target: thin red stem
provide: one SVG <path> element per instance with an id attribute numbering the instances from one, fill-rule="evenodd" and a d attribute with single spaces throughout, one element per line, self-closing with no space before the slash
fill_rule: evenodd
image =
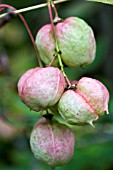
<path id="1" fill-rule="evenodd" d="M 0 13 L 3 9 L 4 11 L 4 8 L 0 8 Z"/>
<path id="2" fill-rule="evenodd" d="M 55 4 L 54 6 L 54 1 L 52 4 L 52 7 L 55 13 L 55 17 L 59 18 L 57 10 Z"/>
<path id="3" fill-rule="evenodd" d="M 53 35 L 55 42 L 56 42 L 55 27 L 54 26 L 53 17 L 51 5 L 51 3 L 52 2 L 48 1 L 48 9 L 51 23 Z"/>
<path id="4" fill-rule="evenodd" d="M 26 21 L 22 15 L 23 14 L 18 13 L 20 14 L 18 14 L 25 26 L 27 30 L 33 45 L 36 53 L 39 64 L 40 67 L 43 67 L 42 63 L 39 57 L 38 50 L 35 43 L 32 33 Z M 1 4 L 0 7 L 1 8 L 7 8 L 12 10 L 16 10 L 17 9 L 9 5 L 5 4 Z"/>

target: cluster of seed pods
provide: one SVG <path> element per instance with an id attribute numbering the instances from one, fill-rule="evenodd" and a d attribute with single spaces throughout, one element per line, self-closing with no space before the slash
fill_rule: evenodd
<path id="1" fill-rule="evenodd" d="M 64 120 L 69 124 L 74 125 L 84 125 L 89 124 L 93 126 L 93 121 L 97 121 L 101 115 L 103 115 L 105 111 L 108 113 L 109 92 L 105 86 L 99 81 L 88 77 L 84 77 L 72 84 L 73 88 L 66 89 L 66 81 L 62 72 L 58 67 L 57 69 L 58 63 L 57 57 L 52 64 L 52 66 L 41 68 L 39 67 L 33 68 L 24 73 L 20 79 L 18 83 L 18 93 L 21 99 L 30 109 L 38 112 L 44 110 L 56 110 L 52 112 L 53 116 L 57 113 L 61 115 Z M 62 165 L 67 162 L 71 159 L 74 151 L 74 147 L 75 141 L 73 133 L 69 127 L 53 120 L 49 120 L 45 118 L 43 118 L 37 122 L 32 131 L 30 141 L 31 148 L 36 158 L 45 162 L 53 167 L 57 166 Z M 61 53 L 61 58 L 63 62 L 67 66 L 76 67 L 90 64 L 95 58 L 96 46 L 93 30 L 91 28 L 86 22 L 79 18 L 75 17 L 71 17 L 60 22 L 55 25 L 55 31 Z M 44 63 L 48 65 L 51 61 L 55 52 L 55 45 L 54 38 L 52 32 L 52 28 L 51 23 L 42 27 L 38 32 L 36 36 L 36 43 L 39 53 L 40 58 Z"/>

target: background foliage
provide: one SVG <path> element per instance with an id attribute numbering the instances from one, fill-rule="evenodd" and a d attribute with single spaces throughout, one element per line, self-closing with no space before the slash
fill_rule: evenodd
<path id="1" fill-rule="evenodd" d="M 113 0 L 88 0 L 90 1 L 99 2 L 107 4 L 113 4 Z"/>
<path id="2" fill-rule="evenodd" d="M 29 146 L 29 138 L 33 126 L 40 117 L 40 114 L 29 110 L 20 100 L 17 93 L 17 83 L 21 75 L 30 68 L 39 66 L 38 64 L 34 49 L 27 32 L 23 24 L 19 18 L 16 18 L 2 28 L 0 30 L 0 169 L 7 170 L 48 170 L 51 168 L 43 163 L 38 162 L 34 157 Z M 71 16 L 77 16 L 82 18 L 93 28 L 97 43 L 97 47 L 96 60 L 91 65 L 86 67 L 73 69 L 71 68 L 66 68 L 67 74 L 71 80 L 78 79 L 84 76 L 95 78 L 103 82 L 109 90 L 111 96 L 109 106 L 110 117 L 104 115 L 95 125 L 95 129 L 89 126 L 81 127 L 72 127 L 75 134 L 76 139 L 75 152 L 72 160 L 66 165 L 56 168 L 59 170 L 69 170 L 67 169 L 76 170 L 113 170 L 113 6 L 99 3 L 90 2 L 83 0 L 74 0 L 57 5 L 60 17 L 65 18 Z M 50 22 L 47 8 L 44 8 L 24 13 L 23 15 L 28 23 L 35 38 L 38 29 L 45 24 Z M 24 1 L 0 0 L 0 3 L 9 4 L 19 9 L 25 7 L 45 2 L 45 0 L 30 0 Z"/>

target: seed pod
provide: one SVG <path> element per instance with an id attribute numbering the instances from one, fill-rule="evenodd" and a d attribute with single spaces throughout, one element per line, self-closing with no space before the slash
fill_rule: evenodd
<path id="1" fill-rule="evenodd" d="M 109 94 L 109 93 L 106 87 L 99 81 L 95 79 L 84 77 L 80 79 L 77 84 L 76 89 L 76 93 L 77 93 L 82 96 L 89 101 L 92 106 L 97 114 L 100 116 L 104 114 L 105 110 L 109 115 L 108 110 Z"/>
<path id="2" fill-rule="evenodd" d="M 39 111 L 44 108 L 48 108 L 49 106 L 53 106 L 60 98 L 64 90 L 65 86 L 65 80 L 63 76 L 61 71 L 57 68 L 52 67 L 40 68 L 37 67 L 29 70 L 21 77 L 18 83 L 18 92 L 21 100 L 31 109 L 37 111 Z"/>
<path id="3" fill-rule="evenodd" d="M 59 112 L 64 119 L 69 123 L 72 124 L 83 125 L 87 123 L 91 124 L 93 127 L 93 121 L 94 121 L 98 120 L 99 116 L 103 115 L 103 114 L 106 110 L 107 114 L 108 112 L 109 92 L 103 84 L 97 80 L 91 78 L 83 77 L 78 82 L 76 86 L 76 90 L 67 90 L 62 96 L 58 104 L 58 108 Z"/>
<path id="4" fill-rule="evenodd" d="M 37 122 L 32 131 L 30 141 L 31 149 L 37 159 L 43 161 L 49 165 L 53 167 L 62 165 L 66 163 L 72 158 L 74 151 L 74 144 L 75 142 L 74 135 L 70 128 L 65 125 L 59 123 L 55 121 L 49 121 L 44 118 L 43 118 Z"/>
<path id="5" fill-rule="evenodd" d="M 58 43 L 61 53 L 61 57 L 64 63 L 68 66 L 74 67 L 86 65 L 90 64 L 95 58 L 96 46 L 95 40 L 94 36 L 93 31 L 89 25 L 83 20 L 79 18 L 75 17 L 69 17 L 63 21 L 56 24 L 55 28 L 55 32 Z M 36 36 L 36 43 L 39 53 L 40 57 L 45 64 L 49 64 L 51 61 L 55 52 L 55 44 L 53 36 L 51 24 L 50 24 L 43 26 L 38 32 Z M 58 59 L 55 59 L 53 63 L 54 66 L 57 66 L 58 62 Z"/>

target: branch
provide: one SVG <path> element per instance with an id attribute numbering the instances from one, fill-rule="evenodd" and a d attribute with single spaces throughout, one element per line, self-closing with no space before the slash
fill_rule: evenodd
<path id="1" fill-rule="evenodd" d="M 48 6 L 47 5 L 47 3 L 42 3 L 44 4 L 41 4 L 29 7 L 17 10 L 13 11 L 15 14 L 19 14 L 20 13 L 29 11 L 37 9 L 44 7 Z M 54 4 L 58 4 L 64 2 L 69 1 L 71 0 L 57 0 L 59 1 L 54 1 Z M 0 18 L 4 17 L 7 13 L 3 13 L 5 14 L 1 14 L 0 17 Z M 0 4 L 3 5 L 5 4 Z"/>

